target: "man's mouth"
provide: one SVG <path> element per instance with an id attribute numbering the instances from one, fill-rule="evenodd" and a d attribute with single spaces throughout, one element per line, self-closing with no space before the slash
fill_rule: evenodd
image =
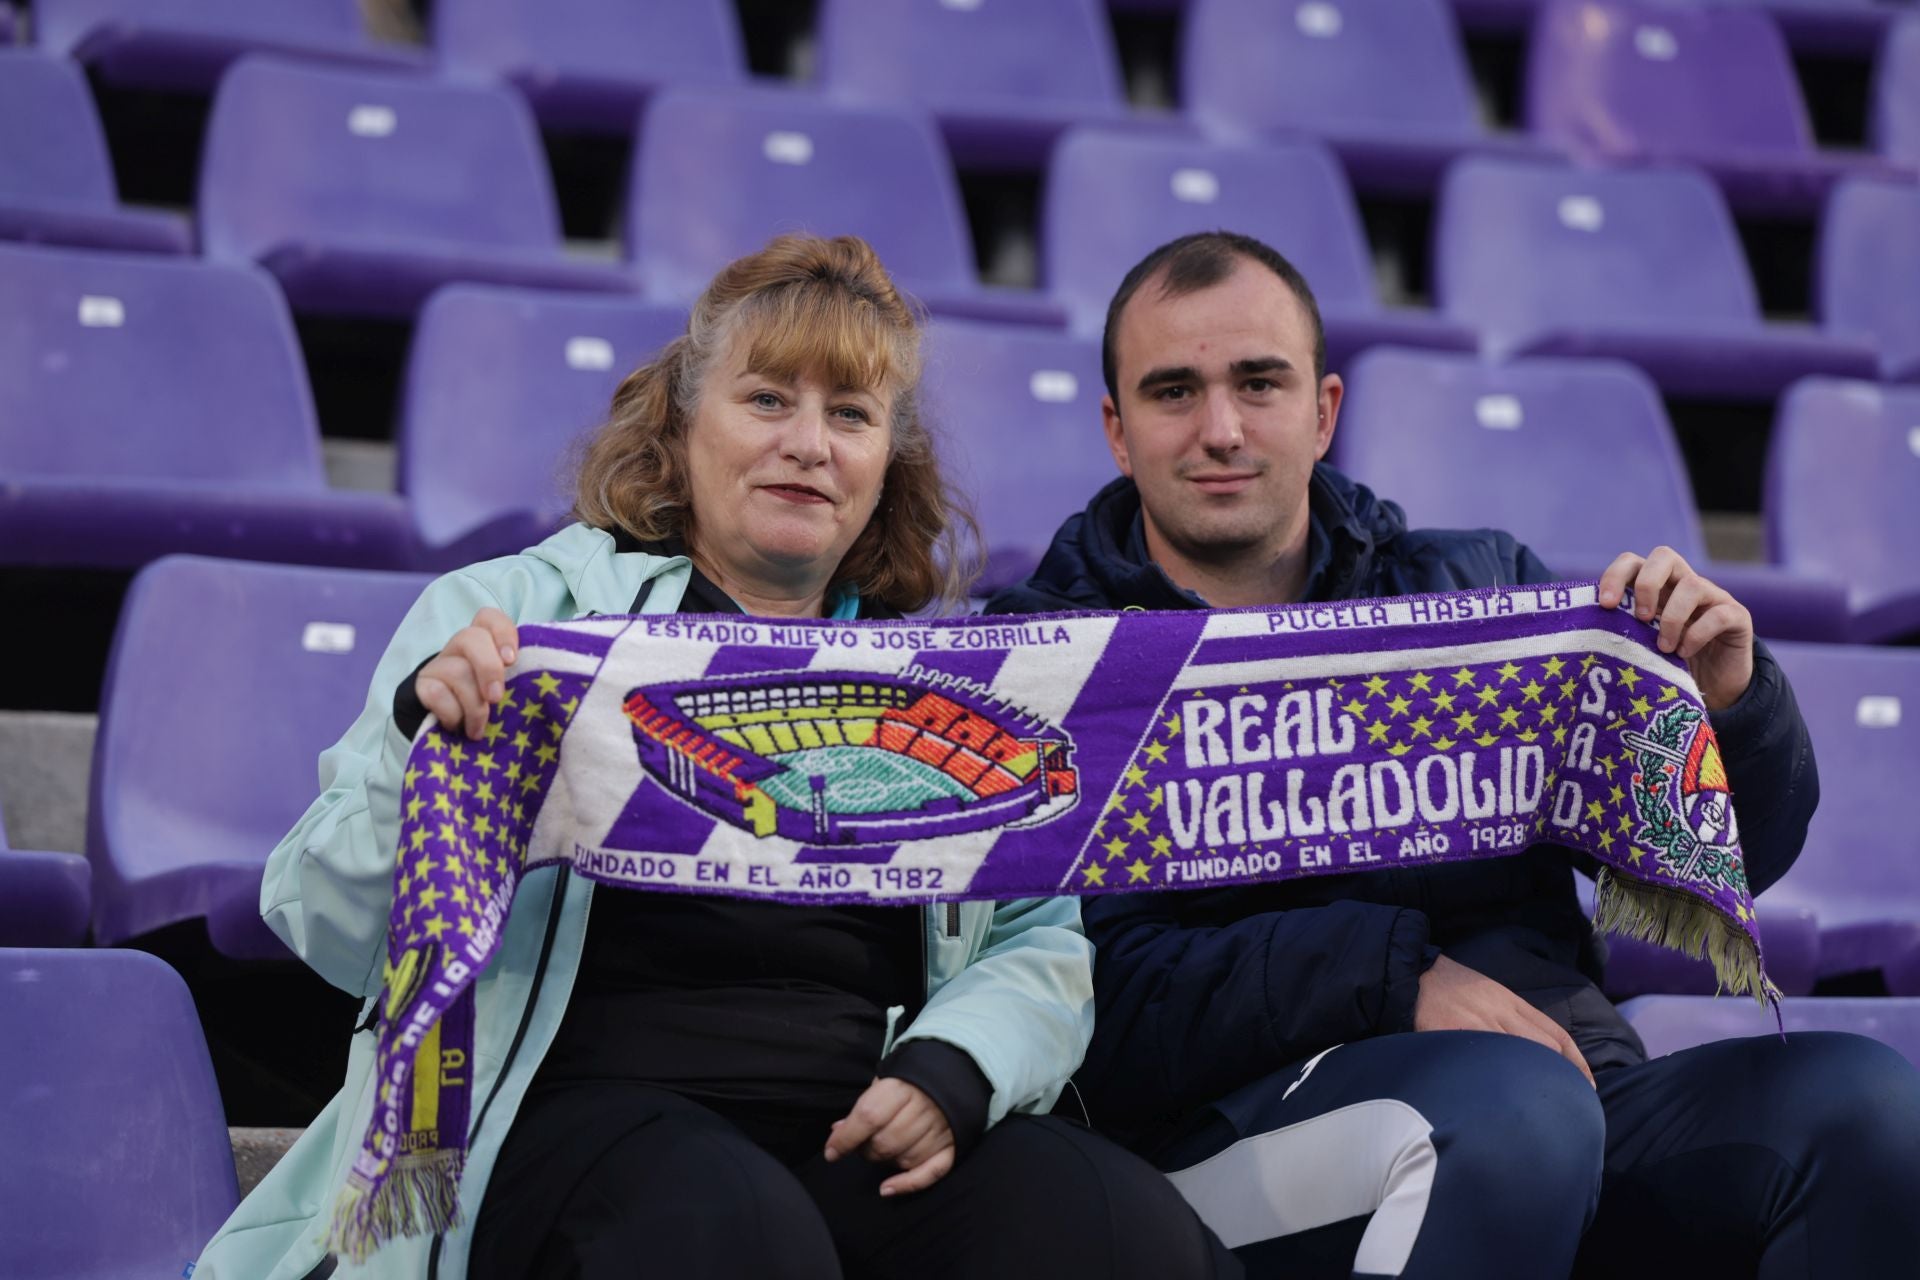
<path id="1" fill-rule="evenodd" d="M 1204 493 L 1222 495 L 1237 493 L 1251 485 L 1260 475 L 1254 471 L 1220 471 L 1189 475 L 1187 479 Z"/>

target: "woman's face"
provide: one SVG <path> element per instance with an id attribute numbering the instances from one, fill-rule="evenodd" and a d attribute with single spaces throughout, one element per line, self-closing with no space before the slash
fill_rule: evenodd
<path id="1" fill-rule="evenodd" d="M 696 552 L 709 567 L 735 582 L 773 588 L 816 580 L 823 585 L 871 518 L 877 506 L 889 457 L 893 395 L 887 390 L 826 387 L 808 376 L 790 382 L 749 370 L 746 357 L 752 343 L 739 339 L 709 375 L 689 426 L 686 447 Z"/>

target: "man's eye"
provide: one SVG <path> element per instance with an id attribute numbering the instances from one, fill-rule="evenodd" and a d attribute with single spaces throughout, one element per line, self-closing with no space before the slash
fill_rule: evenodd
<path id="1" fill-rule="evenodd" d="M 1277 389 L 1277 385 L 1272 380 L 1265 378 L 1252 378 L 1246 384 L 1246 389 L 1257 394 L 1262 394 Z"/>
<path id="2" fill-rule="evenodd" d="M 1184 386 L 1176 385 L 1162 387 L 1156 394 L 1156 398 L 1163 401 L 1173 401 L 1185 399 L 1190 395 L 1190 389 Z"/>

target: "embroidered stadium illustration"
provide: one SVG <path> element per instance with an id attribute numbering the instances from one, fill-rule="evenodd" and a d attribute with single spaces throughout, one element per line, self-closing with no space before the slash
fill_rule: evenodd
<path id="1" fill-rule="evenodd" d="M 637 687 L 624 700 L 643 768 L 677 797 L 714 817 L 762 837 L 778 836 L 816 846 L 891 843 L 1049 821 L 1074 806 L 1080 784 L 1067 735 L 1001 700 L 976 682 L 912 667 L 899 675 L 866 672 L 784 671 Z"/>

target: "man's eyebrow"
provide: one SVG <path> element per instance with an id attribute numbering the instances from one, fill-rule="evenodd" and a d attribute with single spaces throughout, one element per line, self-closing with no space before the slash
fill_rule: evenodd
<path id="1" fill-rule="evenodd" d="M 1230 367 L 1230 372 L 1235 375 L 1246 376 L 1290 371 L 1293 367 L 1292 363 L 1284 357 L 1273 356 L 1236 360 Z"/>
<path id="2" fill-rule="evenodd" d="M 1158 386 L 1198 381 L 1199 377 L 1197 370 L 1190 366 L 1153 368 L 1139 380 L 1136 389 L 1140 391 L 1146 391 Z"/>

